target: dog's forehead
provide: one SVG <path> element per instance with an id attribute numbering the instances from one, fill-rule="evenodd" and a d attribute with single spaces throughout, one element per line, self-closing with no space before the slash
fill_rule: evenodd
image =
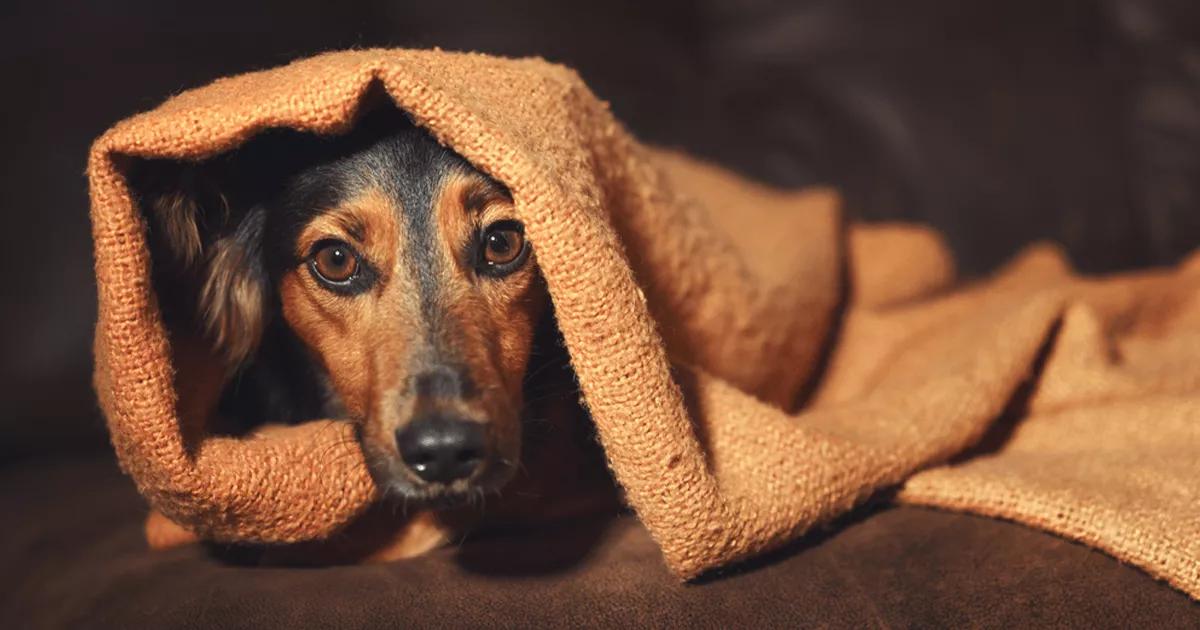
<path id="1" fill-rule="evenodd" d="M 418 249 L 427 249 L 432 246 L 437 226 L 435 206 L 441 190 L 452 175 L 471 169 L 464 160 L 441 146 L 423 131 L 411 127 L 390 132 L 366 141 L 349 138 L 331 141 L 318 152 L 318 158 L 288 179 L 277 201 L 280 236 L 296 248 L 311 226 L 335 222 L 358 241 L 377 240 L 385 233 L 402 237 Z"/>
<path id="2" fill-rule="evenodd" d="M 319 159 L 290 179 L 282 197 L 283 240 L 288 243 L 290 261 L 306 255 L 318 238 L 346 238 L 374 263 L 386 267 L 390 276 L 408 280 L 392 286 L 414 282 L 427 291 L 436 290 L 439 280 L 444 284 L 468 268 L 472 235 L 492 203 L 512 204 L 507 188 L 471 166 L 467 161 L 418 128 L 410 126 L 365 139 L 333 140 Z"/>
<path id="3" fill-rule="evenodd" d="M 338 206 L 354 198 L 369 194 L 380 195 L 389 200 L 397 213 L 418 218 L 429 214 L 439 189 L 450 174 L 471 170 L 464 160 L 436 143 L 428 134 L 414 128 L 391 133 L 378 139 L 362 148 L 315 165 L 303 171 L 292 180 L 289 193 L 294 205 L 305 207 L 317 212 Z"/>

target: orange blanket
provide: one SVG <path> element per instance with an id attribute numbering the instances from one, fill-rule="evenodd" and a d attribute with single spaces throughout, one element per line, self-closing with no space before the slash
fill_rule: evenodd
<path id="1" fill-rule="evenodd" d="M 773 191 L 717 169 L 636 143 L 572 71 L 537 59 L 514 60 L 432 51 L 370 50 L 324 55 L 272 70 L 220 80 L 118 124 L 94 143 L 89 165 L 99 301 L 95 383 L 121 463 L 153 506 L 191 530 L 211 539 L 285 542 L 327 537 L 361 513 L 375 493 L 346 425 L 335 420 L 265 430 L 248 438 L 186 436 L 179 419 L 172 348 L 153 296 L 143 222 L 125 178 L 126 156 L 197 160 L 232 149 L 264 129 L 281 126 L 330 135 L 352 126 L 363 96 L 380 89 L 440 139 L 510 188 L 545 277 L 584 397 L 616 478 L 675 573 L 684 578 L 783 544 L 883 489 L 898 488 L 898 500 L 1013 519 L 1094 545 L 1200 598 L 1200 259 L 1170 271 L 1096 280 L 1079 279 L 1052 248 L 1033 249 L 991 280 L 953 291 L 953 264 L 936 235 L 916 228 L 842 226 L 834 193 Z"/>

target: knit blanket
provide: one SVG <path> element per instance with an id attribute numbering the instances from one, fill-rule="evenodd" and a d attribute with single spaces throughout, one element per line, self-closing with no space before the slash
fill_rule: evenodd
<path id="1" fill-rule="evenodd" d="M 437 138 L 509 188 L 541 268 L 583 397 L 612 470 L 633 510 L 657 542 L 670 569 L 684 579 L 783 545 L 873 496 L 1010 519 L 1092 545 L 1200 598 L 1200 256 L 1176 268 L 1097 279 L 1078 278 L 1055 247 L 1035 246 L 988 280 L 958 286 L 951 257 L 935 232 L 916 227 L 844 223 L 836 194 L 827 190 L 778 191 L 681 155 L 645 146 L 632 137 L 572 70 L 538 59 L 511 59 L 436 51 L 365 50 L 322 55 L 279 68 L 219 80 L 117 124 L 94 143 L 88 164 L 99 305 L 95 339 L 95 385 L 120 463 L 152 506 L 190 531 L 212 540 L 281 543 L 327 538 L 348 525 L 376 498 L 350 425 L 335 418 L 230 437 L 183 425 L 177 405 L 177 359 L 154 296 L 145 223 L 127 179 L 130 158 L 202 160 L 231 150 L 268 128 L 289 128 L 321 135 L 346 132 L 371 94 L 385 94 Z"/>

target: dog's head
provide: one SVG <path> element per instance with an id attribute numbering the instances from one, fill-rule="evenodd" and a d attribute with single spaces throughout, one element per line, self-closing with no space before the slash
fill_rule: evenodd
<path id="1" fill-rule="evenodd" d="M 451 503 L 475 491 L 496 489 L 512 475 L 520 458 L 522 390 L 535 330 L 549 302 L 533 255 L 507 189 L 409 123 L 365 123 L 350 136 L 332 141 L 314 141 L 280 160 L 296 162 L 275 183 L 229 184 L 231 165 L 197 176 L 210 191 L 193 188 L 147 199 L 155 239 L 177 265 L 190 269 L 200 296 L 194 308 L 210 342 L 230 361 L 232 373 L 255 358 L 269 321 L 285 324 L 323 377 L 327 412 L 355 421 L 370 470 L 382 491 L 429 504 Z"/>

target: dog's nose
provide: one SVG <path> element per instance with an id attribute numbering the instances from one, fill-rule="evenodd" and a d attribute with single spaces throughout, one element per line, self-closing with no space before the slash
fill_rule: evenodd
<path id="1" fill-rule="evenodd" d="M 398 448 L 403 460 L 416 475 L 428 482 L 448 483 L 469 477 L 482 464 L 484 453 L 484 430 L 482 424 L 438 415 L 416 419 L 406 427 L 398 430 L 396 436 Z"/>

